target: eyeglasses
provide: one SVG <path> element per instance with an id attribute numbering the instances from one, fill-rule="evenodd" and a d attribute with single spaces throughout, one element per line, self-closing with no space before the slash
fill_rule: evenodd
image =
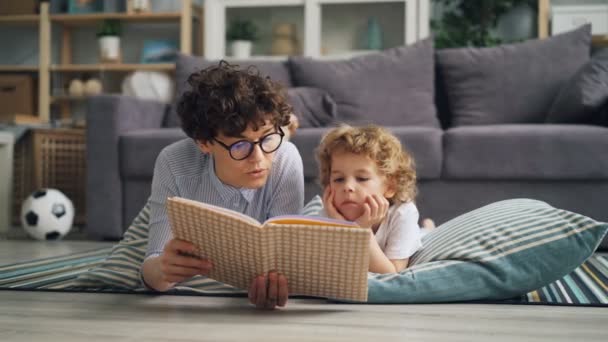
<path id="1" fill-rule="evenodd" d="M 232 159 L 237 160 L 243 160 L 249 157 L 252 153 L 255 145 L 259 144 L 261 150 L 265 153 L 271 153 L 277 150 L 281 144 L 284 134 L 280 127 L 278 132 L 271 133 L 261 137 L 258 141 L 240 140 L 230 145 L 228 145 L 214 138 L 212 139 L 228 150 Z"/>

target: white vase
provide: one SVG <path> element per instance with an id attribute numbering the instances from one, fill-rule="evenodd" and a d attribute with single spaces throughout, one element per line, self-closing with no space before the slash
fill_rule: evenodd
<path id="1" fill-rule="evenodd" d="M 98 38 L 99 44 L 100 54 L 100 58 L 102 62 L 119 62 L 121 57 L 120 48 L 120 37 L 116 36 L 103 36 Z"/>
<path id="2" fill-rule="evenodd" d="M 252 42 L 250 41 L 240 40 L 236 40 L 231 42 L 231 48 L 232 56 L 237 59 L 246 59 L 250 57 L 251 56 L 252 46 Z"/>

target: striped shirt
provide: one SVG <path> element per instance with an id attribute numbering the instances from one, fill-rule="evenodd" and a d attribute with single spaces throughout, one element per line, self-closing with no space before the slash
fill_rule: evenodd
<path id="1" fill-rule="evenodd" d="M 236 188 L 222 183 L 214 171 L 214 162 L 211 155 L 202 153 L 193 140 L 188 138 L 172 144 L 163 149 L 156 160 L 152 184 L 150 202 L 151 210 L 149 228 L 149 241 L 146 257 L 160 255 L 166 243 L 172 238 L 165 203 L 168 197 L 177 196 L 195 200 L 238 211 L 254 218 L 261 222 L 273 216 L 299 213 L 303 207 L 304 191 L 303 162 L 297 148 L 290 142 L 284 141 L 275 154 L 267 181 L 263 187 L 255 189 Z"/>

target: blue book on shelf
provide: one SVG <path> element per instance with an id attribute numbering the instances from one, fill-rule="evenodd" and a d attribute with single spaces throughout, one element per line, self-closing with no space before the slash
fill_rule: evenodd
<path id="1" fill-rule="evenodd" d="M 177 45 L 175 41 L 165 40 L 145 40 L 143 46 L 143 50 L 141 56 L 141 63 L 168 63 L 175 62 L 177 53 L 178 52 Z"/>

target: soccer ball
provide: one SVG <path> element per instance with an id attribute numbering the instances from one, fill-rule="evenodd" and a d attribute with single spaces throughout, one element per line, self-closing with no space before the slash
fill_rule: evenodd
<path id="1" fill-rule="evenodd" d="M 55 240 L 60 239 L 68 233 L 72 226 L 74 215 L 74 208 L 71 200 L 60 191 L 55 189 L 41 189 L 33 193 L 24 200 L 21 211 L 21 223 L 26 232 L 32 237 L 38 240 Z"/>

